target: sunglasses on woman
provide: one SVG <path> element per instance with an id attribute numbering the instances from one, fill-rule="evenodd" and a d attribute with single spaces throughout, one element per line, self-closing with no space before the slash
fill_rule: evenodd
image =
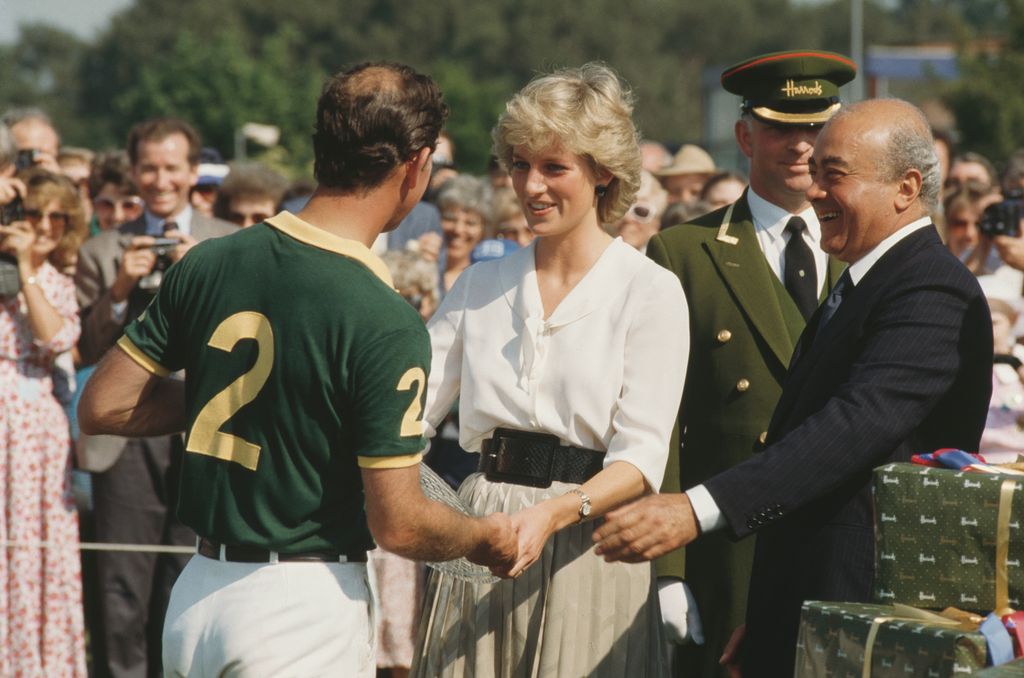
<path id="1" fill-rule="evenodd" d="M 58 211 L 46 212 L 36 209 L 30 209 L 26 208 L 23 212 L 25 219 L 33 225 L 41 223 L 44 217 L 48 219 L 51 225 L 57 227 L 65 227 L 69 221 L 69 217 L 68 213 Z"/>

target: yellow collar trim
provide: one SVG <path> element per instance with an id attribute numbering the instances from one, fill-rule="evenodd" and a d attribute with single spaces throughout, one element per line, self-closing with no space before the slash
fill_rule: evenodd
<path id="1" fill-rule="evenodd" d="M 387 267 L 382 260 L 363 244 L 354 240 L 339 237 L 308 223 L 287 211 L 283 211 L 265 221 L 272 227 L 301 242 L 354 259 L 364 265 L 388 286 L 394 288 L 394 283 Z"/>

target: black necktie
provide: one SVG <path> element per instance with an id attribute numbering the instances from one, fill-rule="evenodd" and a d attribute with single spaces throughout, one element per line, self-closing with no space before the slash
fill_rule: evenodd
<path id="1" fill-rule="evenodd" d="M 819 319 L 818 330 L 819 332 L 833 316 L 839 308 L 845 294 L 851 290 L 854 286 L 848 269 L 846 269 L 824 302 L 822 312 Z"/>
<path id="2" fill-rule="evenodd" d="M 791 217 L 784 229 L 791 234 L 785 249 L 785 262 L 784 285 L 806 321 L 813 314 L 818 304 L 816 268 L 813 253 L 801 235 L 807 226 L 801 217 Z"/>
<path id="3" fill-rule="evenodd" d="M 177 230 L 178 226 L 176 222 L 172 221 L 168 221 L 163 224 L 163 232 L 165 235 L 170 231 Z"/>

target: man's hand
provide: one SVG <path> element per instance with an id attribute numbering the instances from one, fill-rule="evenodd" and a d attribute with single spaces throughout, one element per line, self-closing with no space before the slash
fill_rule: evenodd
<path id="1" fill-rule="evenodd" d="M 719 660 L 719 664 L 727 668 L 729 678 L 742 678 L 742 673 L 740 663 L 740 654 L 745 634 L 745 624 L 735 629 L 724 649 L 723 654 Z"/>
<path id="2" fill-rule="evenodd" d="M 175 229 L 167 231 L 164 235 L 165 238 L 180 240 L 180 244 L 167 254 L 172 263 L 176 263 L 194 246 L 199 242 L 190 235 Z"/>
<path id="3" fill-rule="evenodd" d="M 156 254 L 149 248 L 155 240 L 150 236 L 136 236 L 131 239 L 130 245 L 125 249 L 120 267 L 114 282 L 111 286 L 111 299 L 115 304 L 125 301 L 140 279 L 151 273 L 156 261 Z"/>
<path id="4" fill-rule="evenodd" d="M 997 250 L 1002 261 L 1014 268 L 1018 270 L 1024 271 L 1024 237 L 1020 236 L 996 236 L 993 240 L 993 244 Z"/>
<path id="5" fill-rule="evenodd" d="M 620 561 L 633 563 L 652 560 L 696 539 L 699 534 L 696 518 L 686 494 L 660 494 L 642 498 L 606 514 L 603 525 L 594 532 L 593 540 L 597 543 L 596 552 L 609 562 Z"/>
<path id="6" fill-rule="evenodd" d="M 481 542 L 465 556 L 471 562 L 489 567 L 496 576 L 507 577 L 517 559 L 518 554 L 517 541 L 517 536 L 509 516 L 503 513 L 495 513 L 479 518 Z"/>

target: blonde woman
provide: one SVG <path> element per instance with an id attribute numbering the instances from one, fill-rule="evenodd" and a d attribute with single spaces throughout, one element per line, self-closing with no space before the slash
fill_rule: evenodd
<path id="1" fill-rule="evenodd" d="M 457 281 L 429 325 L 433 349 L 426 421 L 435 426 L 460 394 L 460 443 L 468 451 L 482 451 L 480 471 L 465 480 L 459 495 L 478 512 L 502 510 L 515 514 L 520 554 L 507 579 L 494 584 L 468 583 L 435 573 L 430 583 L 413 674 L 421 676 L 663 676 L 661 624 L 650 565 L 609 565 L 593 553 L 591 534 L 596 516 L 660 486 L 683 384 L 688 351 L 687 306 L 679 281 L 619 239 L 614 239 L 601 227 L 618 219 L 632 203 L 640 183 L 640 155 L 629 93 L 606 65 L 590 64 L 537 78 L 511 99 L 494 132 L 495 153 L 506 168 L 536 240 L 504 258 L 471 266 Z"/>

